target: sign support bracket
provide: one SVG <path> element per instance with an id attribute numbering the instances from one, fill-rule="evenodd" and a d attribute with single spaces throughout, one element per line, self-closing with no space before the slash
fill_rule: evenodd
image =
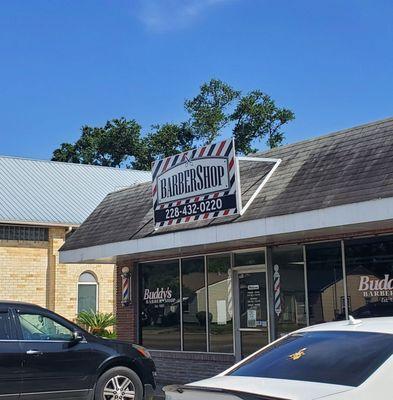
<path id="1" fill-rule="evenodd" d="M 270 158 L 248 157 L 237 157 L 237 161 L 266 162 L 274 163 L 274 165 L 267 175 L 264 178 L 255 191 L 251 197 L 244 206 L 244 208 L 241 204 L 240 211 L 240 215 L 243 215 L 258 195 L 278 167 L 282 161 L 282 159 Z M 240 172 L 238 176 L 239 178 L 238 182 L 239 188 L 238 192 L 240 192 Z"/>

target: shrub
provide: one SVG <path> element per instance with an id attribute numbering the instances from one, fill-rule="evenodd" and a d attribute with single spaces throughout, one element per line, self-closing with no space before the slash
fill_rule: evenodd
<path id="1" fill-rule="evenodd" d="M 107 328 L 114 326 L 116 323 L 116 317 L 111 313 L 103 313 L 91 311 L 83 311 L 79 313 L 77 319 L 77 323 L 85 327 L 88 331 L 94 335 L 105 337 L 113 337 L 113 333 Z"/>

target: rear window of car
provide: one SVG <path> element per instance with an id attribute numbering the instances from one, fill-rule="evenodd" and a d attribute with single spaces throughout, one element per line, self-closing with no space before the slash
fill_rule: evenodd
<path id="1" fill-rule="evenodd" d="M 12 339 L 11 334 L 10 321 L 8 312 L 0 312 L 0 340 L 8 340 Z"/>
<path id="2" fill-rule="evenodd" d="M 294 334 L 289 336 L 271 347 L 260 352 L 242 364 L 229 374 L 233 376 L 240 376 L 270 378 L 315 382 L 351 386 L 355 387 L 360 385 L 388 359 L 393 353 L 393 335 L 389 334 L 360 332 L 325 331 Z"/>

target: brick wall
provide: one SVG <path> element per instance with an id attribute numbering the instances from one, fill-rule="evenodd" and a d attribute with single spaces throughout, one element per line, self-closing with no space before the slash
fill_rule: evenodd
<path id="1" fill-rule="evenodd" d="M 114 265 L 92 264 L 87 265 L 75 264 L 58 264 L 56 270 L 56 292 L 55 311 L 69 319 L 73 320 L 77 312 L 77 304 L 78 288 L 77 284 L 80 274 L 84 272 L 90 272 L 96 277 L 98 284 L 98 311 L 103 312 L 114 312 Z"/>
<path id="2" fill-rule="evenodd" d="M 105 312 L 114 312 L 114 288 L 115 268 L 113 264 L 90 264 L 86 265 L 80 264 L 59 264 L 59 255 L 58 250 L 65 241 L 66 228 L 49 228 L 49 240 L 45 242 L 0 240 L 0 300 L 25 301 L 49 308 L 71 320 L 75 319 L 77 311 L 77 286 L 80 274 L 87 271 L 92 272 L 96 277 L 98 282 L 99 298 L 98 310 Z"/>
<path id="3" fill-rule="evenodd" d="M 5 300 L 16 300 L 30 302 L 46 307 L 46 280 L 48 264 L 48 244 L 44 242 L 12 241 L 6 241 L 0 240 L 0 299 Z"/>
<path id="4" fill-rule="evenodd" d="M 137 343 L 137 321 L 139 313 L 137 306 L 137 290 L 138 286 L 137 281 L 137 270 L 133 263 L 125 263 L 117 265 L 116 292 L 116 313 L 117 323 L 116 330 L 118 339 Z M 131 288 L 132 300 L 131 305 L 123 306 L 121 302 L 122 298 L 122 288 L 121 271 L 123 267 L 129 267 L 131 274 L 131 281 L 132 283 Z"/>
<path id="5" fill-rule="evenodd" d="M 157 382 L 164 385 L 171 384 L 184 384 L 212 377 L 224 371 L 235 363 L 235 359 L 233 355 L 206 353 L 169 352 L 167 351 L 150 351 L 155 362 L 157 369 Z"/>

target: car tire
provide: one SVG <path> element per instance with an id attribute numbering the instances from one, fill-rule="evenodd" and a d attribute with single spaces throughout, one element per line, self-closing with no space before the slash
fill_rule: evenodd
<path id="1" fill-rule="evenodd" d="M 134 392 L 133 400 L 143 400 L 143 386 L 141 381 L 137 374 L 131 369 L 124 367 L 114 367 L 102 374 L 97 381 L 94 400 L 132 400 L 131 393 Z"/>

